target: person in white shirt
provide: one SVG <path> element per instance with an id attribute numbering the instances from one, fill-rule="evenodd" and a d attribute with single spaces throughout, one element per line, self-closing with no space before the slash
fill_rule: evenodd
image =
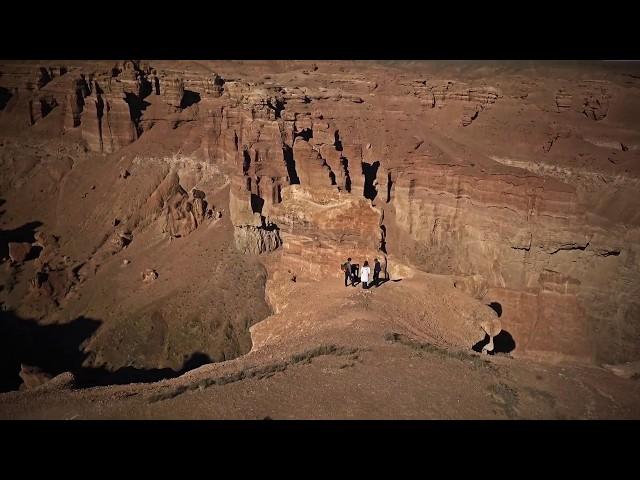
<path id="1" fill-rule="evenodd" d="M 363 267 L 361 271 L 361 279 L 363 287 L 363 289 L 368 289 L 368 285 L 370 274 L 370 268 L 368 262 L 369 261 L 365 261 Z"/>

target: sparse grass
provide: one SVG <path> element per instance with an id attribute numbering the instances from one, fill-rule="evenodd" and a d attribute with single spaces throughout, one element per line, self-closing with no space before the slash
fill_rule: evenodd
<path id="1" fill-rule="evenodd" d="M 519 402 L 517 391 L 505 383 L 498 383 L 487 386 L 487 390 L 492 394 L 494 400 L 504 411 L 507 416 L 512 419 L 517 416 L 517 406 Z"/>
<path id="2" fill-rule="evenodd" d="M 548 403 L 551 408 L 555 407 L 556 403 L 556 400 L 554 396 L 548 392 L 531 387 L 524 387 L 524 390 L 528 392 L 531 397 L 535 399 L 541 399 Z"/>
<path id="3" fill-rule="evenodd" d="M 399 333 L 392 332 L 385 334 L 385 340 L 394 343 L 399 343 L 420 352 L 425 352 L 438 355 L 442 358 L 450 358 L 459 360 L 465 362 L 470 362 L 476 368 L 483 368 L 495 371 L 496 367 L 487 360 L 482 359 L 480 355 L 462 350 L 450 349 L 426 342 L 419 342 Z"/>
<path id="4" fill-rule="evenodd" d="M 309 360 L 320 355 L 351 355 L 356 353 L 359 349 L 341 347 L 334 345 L 322 345 L 298 354 L 291 355 L 290 363 L 297 363 Z"/>
<path id="5" fill-rule="evenodd" d="M 288 360 L 271 364 L 263 367 L 253 368 L 250 367 L 234 373 L 212 378 L 208 378 L 153 395 L 149 397 L 148 402 L 153 403 L 174 398 L 190 390 L 203 390 L 213 385 L 224 385 L 252 378 L 262 379 L 271 377 L 276 373 L 285 371 L 290 366 L 302 363 L 310 363 L 313 358 L 324 355 L 348 356 L 352 356 L 360 350 L 353 348 L 343 347 L 331 344 L 332 345 L 322 345 L 291 356 Z"/>
<path id="6" fill-rule="evenodd" d="M 341 369 L 354 367 L 357 364 L 354 362 L 350 362 L 352 363 L 347 363 L 340 365 L 339 369 L 340 368 Z"/>
<path id="7" fill-rule="evenodd" d="M 187 391 L 187 386 L 181 386 L 169 391 L 163 392 L 150 397 L 149 403 L 153 403 L 158 401 L 167 400 L 176 397 L 181 394 Z"/>

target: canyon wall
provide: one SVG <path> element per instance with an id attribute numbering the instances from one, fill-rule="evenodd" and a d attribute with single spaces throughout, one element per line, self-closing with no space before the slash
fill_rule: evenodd
<path id="1" fill-rule="evenodd" d="M 125 61 L 116 65 L 63 67 L 18 63 L 3 65 L 0 86 L 7 97 L 0 117 L 20 118 L 35 128 L 58 110 L 58 116 L 49 120 L 53 135 L 79 131 L 79 142 L 94 153 L 125 155 L 128 148 L 149 146 L 154 130 L 175 136 L 187 124 L 197 154 L 227 178 L 230 218 L 236 250 L 248 254 L 282 253 L 282 266 L 315 280 L 340 275 L 339 266 L 348 255 L 357 260 L 379 258 L 450 277 L 456 287 L 481 300 L 501 304 L 503 327 L 515 338 L 517 353 L 590 362 L 623 362 L 640 358 L 640 216 L 637 209 L 640 83 L 633 79 L 602 72 L 599 78 L 559 79 L 552 74 L 532 76 L 500 73 L 459 78 L 433 67 L 429 74 L 398 72 L 375 66 L 365 73 L 323 69 L 269 77 L 255 70 L 242 77 L 230 72 L 173 68 L 162 62 Z M 191 227 L 182 229 L 186 235 L 197 228 L 196 220 Z M 191 212 L 185 203 L 178 211 Z"/>

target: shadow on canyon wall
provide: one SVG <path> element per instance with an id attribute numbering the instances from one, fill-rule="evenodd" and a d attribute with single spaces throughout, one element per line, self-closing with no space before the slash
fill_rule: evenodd
<path id="1" fill-rule="evenodd" d="M 35 234 L 38 228 L 44 224 L 39 221 L 31 221 L 17 228 L 8 230 L 0 229 L 0 259 L 8 257 L 8 244 L 11 242 L 26 243 L 33 243 L 35 240 Z M 33 252 L 27 260 L 32 259 L 34 254 Z M 4 200 L 0 199 L 0 205 L 4 204 Z M 4 212 L 0 211 L 0 217 Z"/>
<path id="2" fill-rule="evenodd" d="M 498 335 L 494 337 L 494 348 L 493 352 L 489 352 L 489 354 L 503 353 L 507 354 L 511 352 L 515 349 L 516 345 L 515 341 L 510 333 L 503 329 Z M 486 334 L 484 339 L 473 346 L 472 349 L 477 352 L 481 352 L 484 346 L 489 343 L 489 336 Z M 488 306 L 494 310 L 499 318 L 501 317 L 503 312 L 501 304 L 497 302 L 491 302 Z"/>
<path id="3" fill-rule="evenodd" d="M 21 364 L 39 367 L 43 371 L 53 376 L 68 371 L 72 372 L 76 377 L 75 386 L 82 388 L 104 385 L 154 382 L 179 376 L 187 371 L 212 362 L 208 355 L 195 351 L 184 363 L 182 368 L 177 371 L 168 368 L 158 369 L 141 369 L 133 367 L 126 367 L 113 371 L 103 367 L 84 366 L 89 354 L 84 351 L 84 347 L 103 323 L 99 320 L 80 316 L 67 324 L 40 325 L 34 320 L 20 317 L 11 311 L 1 311 L 0 316 L 0 393 L 18 389 L 22 381 L 19 375 Z"/>

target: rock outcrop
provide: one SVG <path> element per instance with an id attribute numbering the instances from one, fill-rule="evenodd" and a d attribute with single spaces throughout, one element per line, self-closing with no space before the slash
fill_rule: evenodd
<path id="1" fill-rule="evenodd" d="M 82 135 L 89 150 L 105 153 L 112 153 L 135 141 L 137 137 L 136 127 L 132 120 L 129 106 L 121 95 L 96 95 L 95 92 L 86 99 L 81 119 Z"/>
<path id="2" fill-rule="evenodd" d="M 54 376 L 44 371 L 38 367 L 21 364 L 21 368 L 19 375 L 23 382 L 20 386 L 20 390 L 32 390 L 36 389 L 41 390 L 55 390 L 69 388 L 73 386 L 75 382 L 75 376 L 70 372 L 64 372 L 58 375 Z"/>
<path id="3" fill-rule="evenodd" d="M 19 264 L 23 263 L 28 257 L 32 250 L 32 246 L 30 243 L 20 242 L 9 242 L 8 245 L 9 256 L 10 260 L 14 263 Z"/>
<path id="4" fill-rule="evenodd" d="M 21 364 L 21 369 L 19 373 L 20 378 L 24 381 L 20 388 L 24 390 L 30 390 L 41 386 L 45 384 L 50 381 L 53 377 L 49 374 L 43 371 L 38 367 Z"/>
<path id="5" fill-rule="evenodd" d="M 557 111 L 561 113 L 570 109 L 572 105 L 572 95 L 564 90 L 559 90 L 556 94 L 555 100 L 557 109 Z"/>
<path id="6" fill-rule="evenodd" d="M 141 277 L 143 282 L 148 283 L 153 281 L 157 279 L 158 278 L 158 274 L 155 270 L 151 269 L 147 269 L 141 273 Z"/>
<path id="7" fill-rule="evenodd" d="M 184 94 L 184 84 L 181 78 L 165 78 L 160 84 L 160 89 L 164 102 L 173 107 L 177 108 L 181 107 Z"/>

